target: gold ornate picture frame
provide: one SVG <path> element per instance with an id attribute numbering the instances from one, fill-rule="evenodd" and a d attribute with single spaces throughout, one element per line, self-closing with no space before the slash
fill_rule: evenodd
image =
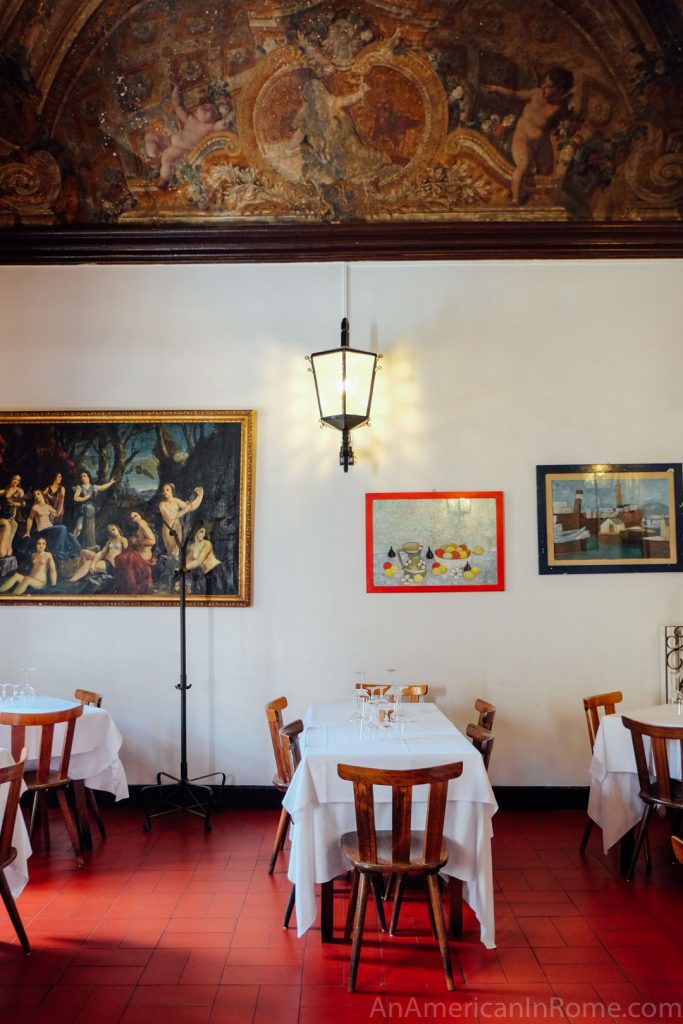
<path id="1" fill-rule="evenodd" d="M 255 412 L 241 411 L 20 412 L 0 415 L 0 604 L 113 604 L 172 605 L 178 603 L 181 552 L 185 552 L 187 604 L 237 608 L 251 604 Z"/>

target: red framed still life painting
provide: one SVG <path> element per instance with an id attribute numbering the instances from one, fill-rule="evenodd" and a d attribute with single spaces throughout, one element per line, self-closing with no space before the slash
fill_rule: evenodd
<path id="1" fill-rule="evenodd" d="M 443 492 L 366 493 L 366 578 L 368 593 L 452 592 L 461 591 L 504 591 L 504 553 L 503 496 L 501 491 Z"/>

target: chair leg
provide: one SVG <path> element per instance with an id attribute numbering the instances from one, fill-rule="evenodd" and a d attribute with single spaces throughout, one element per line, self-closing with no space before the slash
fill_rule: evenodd
<path id="1" fill-rule="evenodd" d="M 283 921 L 283 929 L 288 929 L 292 913 L 294 909 L 295 903 L 296 889 L 295 885 L 291 885 L 290 893 Z"/>
<path id="2" fill-rule="evenodd" d="M 391 876 L 395 881 L 395 886 L 394 903 L 390 926 L 390 935 L 395 937 L 406 881 L 406 873 Z"/>
<path id="3" fill-rule="evenodd" d="M 592 830 L 594 824 L 592 819 L 588 817 L 586 824 L 583 834 L 580 846 L 580 853 L 585 854 L 587 846 Z"/>
<path id="4" fill-rule="evenodd" d="M 368 874 L 360 873 L 358 896 L 353 927 L 353 938 L 350 963 L 348 989 L 350 993 L 355 992 L 357 975 L 363 934 L 369 883 Z"/>
<path id="5" fill-rule="evenodd" d="M 31 952 L 31 947 L 13 897 L 3 870 L 0 868 L 0 896 L 1 896 L 24 952 L 28 956 Z"/>
<path id="6" fill-rule="evenodd" d="M 56 795 L 67 830 L 77 861 L 79 867 L 83 867 L 83 861 L 77 828 L 63 788 L 56 788 Z"/>
<path id="7" fill-rule="evenodd" d="M 376 907 L 378 920 L 381 931 L 386 932 L 387 928 L 382 898 L 382 880 L 381 876 L 377 874 L 370 875 L 371 884 L 373 891 Z"/>
<path id="8" fill-rule="evenodd" d="M 626 880 L 630 881 L 632 877 L 636 862 L 645 838 L 650 817 L 652 810 L 652 804 L 646 804 L 644 812 L 641 820 L 630 863 L 626 875 Z"/>
<path id="9" fill-rule="evenodd" d="M 278 856 L 284 847 L 288 828 L 290 821 L 290 814 L 283 808 L 281 812 L 276 834 L 275 841 L 268 868 L 268 874 L 272 874 L 274 870 L 275 864 Z"/>
<path id="10" fill-rule="evenodd" d="M 89 811 L 96 823 L 102 839 L 106 839 L 107 835 L 102 817 L 94 791 L 86 787 L 86 799 Z"/>
<path id="11" fill-rule="evenodd" d="M 344 942 L 351 941 L 354 917 L 357 903 L 359 880 L 359 872 L 355 870 L 352 873 L 352 882 L 344 934 Z"/>
<path id="12" fill-rule="evenodd" d="M 443 965 L 447 983 L 447 990 L 454 991 L 454 985 L 451 961 L 447 938 L 438 882 L 435 875 L 428 875 L 427 879 L 432 915 L 437 935 Z"/>
<path id="13" fill-rule="evenodd" d="M 393 898 L 392 894 L 395 890 L 397 879 L 396 873 L 393 873 L 388 877 L 384 891 L 383 898 L 385 902 L 390 900 Z"/>

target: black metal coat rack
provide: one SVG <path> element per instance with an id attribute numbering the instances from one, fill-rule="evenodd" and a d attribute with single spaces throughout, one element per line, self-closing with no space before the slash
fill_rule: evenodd
<path id="1" fill-rule="evenodd" d="M 219 784 L 222 793 L 226 780 L 225 772 L 215 772 L 192 778 L 188 777 L 187 748 L 187 691 L 193 686 L 187 682 L 186 661 L 186 607 L 187 547 L 192 532 L 188 529 L 185 539 L 181 540 L 175 530 L 169 526 L 169 530 L 179 547 L 179 565 L 174 574 L 179 581 L 180 593 L 179 601 L 180 613 L 180 679 L 175 688 L 180 691 L 180 772 L 178 776 L 165 772 L 156 773 L 157 784 L 142 787 L 142 795 L 145 818 L 144 831 L 150 831 L 153 818 L 181 811 L 203 817 L 205 831 L 211 831 L 210 817 L 214 801 L 214 788 L 207 780 L 213 779 L 220 780 Z M 147 796 L 156 793 L 158 801 L 150 807 L 147 802 Z"/>

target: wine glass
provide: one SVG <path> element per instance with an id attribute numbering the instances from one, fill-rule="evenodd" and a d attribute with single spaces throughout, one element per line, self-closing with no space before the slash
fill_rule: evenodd
<path id="1" fill-rule="evenodd" d="M 26 666 L 21 669 L 24 674 L 24 682 L 20 691 L 21 696 L 28 702 L 32 701 L 35 695 L 35 689 L 31 683 L 31 675 L 36 672 L 36 667 Z"/>
<path id="2" fill-rule="evenodd" d="M 356 670 L 354 674 L 356 678 L 356 684 L 353 695 L 355 703 L 355 709 L 349 720 L 356 721 L 362 720 L 365 716 L 365 707 L 370 695 L 364 687 L 366 673 L 362 670 Z"/>

